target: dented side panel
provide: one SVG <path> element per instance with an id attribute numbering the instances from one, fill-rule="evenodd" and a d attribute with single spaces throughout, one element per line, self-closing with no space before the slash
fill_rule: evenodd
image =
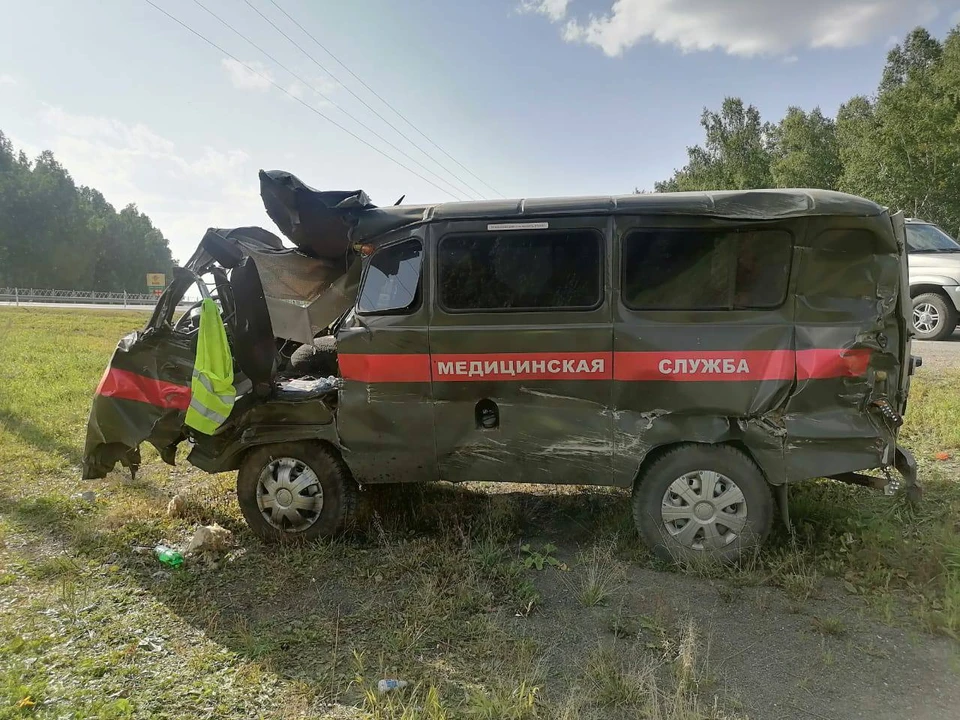
<path id="1" fill-rule="evenodd" d="M 895 405 L 903 369 L 901 360 L 905 329 L 900 292 L 902 262 L 887 215 L 875 218 L 808 218 L 772 226 L 790 230 L 794 240 L 789 288 L 784 304 L 769 310 L 699 311 L 633 311 L 618 302 L 615 308 L 615 367 L 614 400 L 616 421 L 615 482 L 621 485 L 631 485 L 646 454 L 652 449 L 681 442 L 733 442 L 749 451 L 773 484 L 882 466 L 893 462 L 896 430 L 874 406 L 885 398 Z M 632 227 L 648 227 L 640 218 L 618 222 L 620 237 Z M 680 221 L 688 229 L 699 221 L 688 218 Z M 703 227 L 715 227 L 717 223 L 701 219 Z"/>
<path id="2" fill-rule="evenodd" d="M 891 244 L 892 226 L 887 216 L 869 220 L 843 219 L 811 219 L 810 236 L 801 251 L 797 274 L 795 331 L 798 350 L 827 347 L 843 348 L 843 366 L 831 377 L 805 377 L 798 373 L 797 385 L 786 409 L 788 481 L 877 467 L 892 460 L 895 431 L 872 404 L 885 398 L 895 405 L 902 366 L 900 355 L 904 328 L 900 316 L 901 256 Z"/>
<path id="3" fill-rule="evenodd" d="M 419 299 L 409 312 L 379 315 L 357 315 L 354 311 L 347 318 L 337 333 L 339 364 L 344 381 L 340 394 L 336 422 L 338 441 L 344 459 L 360 483 L 424 482 L 437 479 L 429 356 L 429 292 L 423 280 L 431 265 L 429 253 L 423 252 L 422 257 Z M 402 233 L 384 241 L 384 247 L 393 240 L 423 239 L 422 228 L 413 233 Z"/>
<path id="4" fill-rule="evenodd" d="M 598 306 L 587 310 L 499 311 L 446 311 L 439 300 L 441 277 L 435 272 L 431 274 L 433 298 L 430 335 L 437 451 L 441 479 L 453 481 L 499 481 L 543 483 L 611 484 L 614 446 L 611 402 L 612 332 L 608 291 Z M 586 217 L 551 219 L 548 233 L 586 229 L 585 237 L 596 238 L 603 248 L 600 257 L 601 288 L 610 287 L 611 250 L 605 239 L 612 217 Z M 444 238 L 461 233 L 486 233 L 487 222 L 466 221 L 431 224 L 430 247 L 435 254 Z M 544 279 L 545 267 L 523 267 L 516 272 L 529 274 L 531 285 Z M 496 427 L 486 428 L 478 416 L 487 407 L 496 417 Z M 506 231 L 498 242 L 509 243 L 512 236 Z"/>
<path id="5" fill-rule="evenodd" d="M 652 449 L 681 442 L 721 443 L 735 441 L 746 447 L 773 482 L 784 482 L 786 431 L 782 413 L 794 384 L 796 365 L 793 325 L 793 275 L 790 279 L 782 306 L 760 310 L 632 310 L 624 304 L 619 285 L 624 270 L 618 266 L 614 275 L 619 284 L 614 288 L 615 376 L 612 393 L 616 420 L 615 485 L 631 486 L 644 459 Z M 638 229 L 730 229 L 732 225 L 705 218 L 658 218 L 624 217 L 617 219 L 615 245 L 620 245 L 625 235 Z M 763 229 L 789 232 L 795 239 L 805 231 L 803 219 L 789 224 L 764 224 Z"/>
<path id="6" fill-rule="evenodd" d="M 715 218 L 614 216 L 607 219 L 606 291 L 602 308 L 592 313 L 446 313 L 434 303 L 430 339 L 438 460 L 443 479 L 631 485 L 650 450 L 683 442 L 734 443 L 752 455 L 772 484 L 881 466 L 893 462 L 896 431 L 873 405 L 881 399 L 897 400 L 905 329 L 900 292 L 902 260 L 888 215 L 871 218 L 814 217 L 745 224 Z M 633 229 L 769 230 L 789 234 L 793 245 L 784 301 L 767 309 L 718 310 L 634 310 L 624 304 L 620 287 L 623 237 Z M 566 374 L 576 366 L 576 352 L 608 359 L 604 375 Z M 554 359 L 559 374 L 530 377 L 511 376 L 533 358 Z M 501 423 L 494 431 L 478 426 L 474 410 L 488 399 L 500 412 Z M 446 232 L 478 230 L 468 223 L 434 223 L 431 250 Z M 550 220 L 550 228 L 601 226 L 600 218 Z M 507 367 L 487 363 L 512 357 Z M 569 368 L 558 361 L 573 357 Z"/>

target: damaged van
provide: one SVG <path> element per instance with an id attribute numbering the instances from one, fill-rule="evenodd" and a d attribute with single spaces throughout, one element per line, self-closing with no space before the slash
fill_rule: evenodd
<path id="1" fill-rule="evenodd" d="M 85 447 L 84 477 L 104 477 L 118 462 L 136 472 L 140 444 L 149 441 L 170 464 L 184 440 L 191 446 L 187 461 L 207 472 L 238 471 L 237 496 L 244 516 L 255 534 L 268 541 L 308 539 L 337 532 L 353 514 L 359 487 L 380 483 L 491 481 L 632 487 L 634 517 L 643 540 L 662 557 L 734 559 L 766 538 L 778 509 L 786 520 L 789 485 L 821 476 L 916 496 L 916 464 L 897 441 L 913 369 L 904 219 L 862 198 L 818 190 L 771 190 L 495 201 L 376 208 L 361 191 L 318 192 L 284 172 L 261 172 L 261 192 L 268 213 L 294 247 L 262 228 L 211 229 L 162 295 L 146 327 L 122 339 L 96 392 Z M 212 436 L 185 427 L 198 326 L 196 308 L 183 309 L 182 298 L 196 283 L 209 287 L 221 313 L 234 358 L 237 398 L 228 419 Z"/>

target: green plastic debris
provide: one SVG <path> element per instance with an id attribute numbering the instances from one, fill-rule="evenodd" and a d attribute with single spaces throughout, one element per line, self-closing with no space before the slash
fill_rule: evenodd
<path id="1" fill-rule="evenodd" d="M 173 568 L 177 568 L 183 565 L 184 561 L 184 557 L 179 551 L 164 545 L 159 545 L 154 548 L 154 552 L 158 560 L 163 564 Z"/>

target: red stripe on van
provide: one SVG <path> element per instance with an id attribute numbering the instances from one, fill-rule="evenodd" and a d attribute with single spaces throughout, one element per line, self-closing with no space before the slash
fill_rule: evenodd
<path id="1" fill-rule="evenodd" d="M 426 354 L 346 354 L 340 353 L 338 359 L 341 374 L 344 379 L 370 383 L 383 382 L 418 382 L 429 383 L 431 379 L 430 370 L 430 356 Z"/>
<path id="2" fill-rule="evenodd" d="M 545 380 L 614 380 L 628 382 L 703 382 L 782 381 L 839 378 L 860 376 L 866 372 L 871 351 L 867 349 L 809 349 L 805 350 L 699 351 L 519 353 L 407 354 L 341 354 L 338 359 L 344 379 L 368 383 L 389 382 L 472 382 L 491 382 Z"/>
<path id="3" fill-rule="evenodd" d="M 108 397 L 131 400 L 169 409 L 187 410 L 191 397 L 190 387 L 162 381 L 111 367 L 107 369 L 97 388 L 97 395 Z"/>
<path id="4" fill-rule="evenodd" d="M 859 377 L 866 373 L 872 350 L 862 349 L 812 349 L 800 350 L 796 352 L 797 375 L 798 380 L 820 379 L 850 377 Z"/>
<path id="5" fill-rule="evenodd" d="M 694 351 L 652 352 L 616 352 L 614 359 L 614 379 L 621 381 L 709 382 L 726 381 L 792 380 L 795 372 L 795 353 L 791 350 L 758 350 L 754 351 L 721 351 L 699 352 Z"/>

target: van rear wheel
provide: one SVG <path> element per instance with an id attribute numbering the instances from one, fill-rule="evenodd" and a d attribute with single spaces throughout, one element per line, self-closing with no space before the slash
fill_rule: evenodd
<path id="1" fill-rule="evenodd" d="M 690 444 L 672 449 L 655 460 L 638 478 L 633 495 L 634 519 L 642 539 L 655 555 L 664 560 L 684 563 L 707 562 L 735 562 L 746 552 L 760 546 L 770 532 L 773 516 L 773 501 L 769 486 L 759 469 L 746 455 L 730 446 Z"/>
<path id="2" fill-rule="evenodd" d="M 237 479 L 237 493 L 241 512 L 252 531 L 265 542 L 297 542 L 332 536 L 339 532 L 354 515 L 358 489 L 347 467 L 335 450 L 322 444 L 313 442 L 292 442 L 261 446 L 250 451 L 242 462 Z"/>

